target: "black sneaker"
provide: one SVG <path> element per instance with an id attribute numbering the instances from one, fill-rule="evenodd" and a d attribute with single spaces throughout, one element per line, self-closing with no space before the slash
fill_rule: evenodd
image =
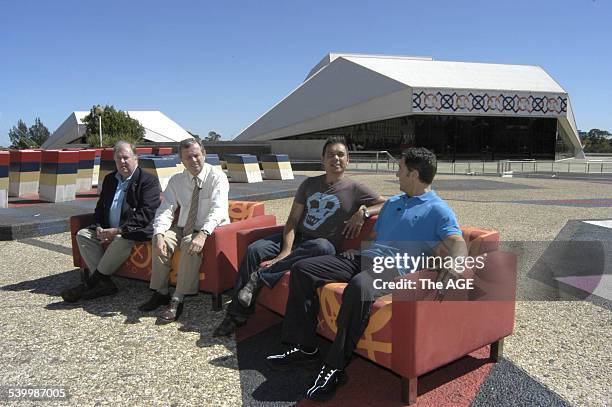
<path id="1" fill-rule="evenodd" d="M 298 347 L 294 347 L 281 354 L 274 354 L 266 357 L 266 363 L 272 370 L 289 370 L 301 366 L 311 366 L 318 362 L 318 349 L 311 353 L 307 353 L 303 351 Z"/>
<path id="2" fill-rule="evenodd" d="M 223 337 L 228 336 L 235 332 L 236 328 L 244 325 L 247 321 L 240 321 L 235 319 L 232 315 L 226 314 L 223 320 L 217 327 L 213 332 L 212 337 Z"/>
<path id="3" fill-rule="evenodd" d="M 140 311 L 147 312 L 155 310 L 161 306 L 166 305 L 170 302 L 170 298 L 171 298 L 169 294 L 163 295 L 156 291 L 147 302 L 141 304 L 138 308 Z"/>
<path id="4" fill-rule="evenodd" d="M 86 290 L 81 293 L 81 299 L 85 300 L 89 300 L 97 298 L 104 296 L 113 295 L 117 293 L 118 289 L 111 279 L 99 281 L 95 286 Z"/>
<path id="5" fill-rule="evenodd" d="M 305 396 L 310 399 L 318 401 L 326 401 L 331 399 L 334 395 L 337 388 L 343 385 L 347 382 L 347 376 L 344 370 L 336 369 L 328 366 L 324 364 L 319 372 L 310 388 L 306 391 Z"/>

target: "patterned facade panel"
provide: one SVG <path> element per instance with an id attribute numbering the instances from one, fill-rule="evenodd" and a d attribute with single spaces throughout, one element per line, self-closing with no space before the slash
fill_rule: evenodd
<path id="1" fill-rule="evenodd" d="M 466 114 L 475 115 L 508 115 L 525 116 L 554 117 L 567 116 L 567 94 L 549 93 L 545 94 L 540 93 L 494 91 L 485 91 L 442 89 L 423 89 L 413 88 L 412 109 L 414 113 Z"/>

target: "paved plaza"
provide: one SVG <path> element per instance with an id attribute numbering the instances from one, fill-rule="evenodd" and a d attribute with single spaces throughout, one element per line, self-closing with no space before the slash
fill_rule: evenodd
<path id="1" fill-rule="evenodd" d="M 260 360 L 278 339 L 279 324 L 237 344 L 235 338 L 225 339 L 212 338 L 212 332 L 224 315 L 211 310 L 210 296 L 201 294 L 187 300 L 184 313 L 179 323 L 162 326 L 155 324 L 155 314 L 141 314 L 136 307 L 151 295 L 145 282 L 117 278 L 120 291 L 116 296 L 79 304 L 65 304 L 58 295 L 62 288 L 78 282 L 79 274 L 72 264 L 69 232 L 14 241 L 0 241 L 0 302 L 1 386 L 64 387 L 70 396 L 67 400 L 43 402 L 19 401 L 8 405 L 135 406 L 220 406 L 259 405 L 270 406 L 311 405 L 300 400 L 299 391 L 309 379 L 303 374 L 275 376 L 259 368 Z M 510 178 L 440 175 L 433 186 L 457 213 L 460 224 L 499 230 L 503 241 L 510 246 L 533 241 L 534 250 L 519 260 L 519 286 L 521 301 L 517 302 L 514 334 L 504 342 L 504 359 L 496 365 L 480 366 L 481 375 L 464 373 L 454 381 L 438 383 L 419 396 L 418 405 L 562 405 L 601 406 L 612 405 L 612 299 L 610 274 L 603 274 L 597 287 L 581 301 L 568 301 L 584 281 L 579 278 L 563 280 L 563 287 L 569 288 L 554 300 L 545 301 L 537 296 L 527 300 L 533 277 L 531 273 L 540 253 L 537 248 L 557 239 L 607 240 L 601 258 L 585 257 L 584 262 L 602 261 L 604 272 L 611 273 L 612 209 L 612 180 L 570 180 L 547 178 Z M 399 380 L 390 373 L 356 357 L 349 373 L 349 384 L 341 391 L 350 391 L 351 381 L 363 383 L 367 375 L 387 375 L 395 388 L 374 387 L 367 395 L 369 405 L 400 405 Z M 373 174 L 355 172 L 350 175 L 386 196 L 397 194 L 399 186 L 393 173 Z M 266 201 L 266 213 L 276 215 L 278 223 L 285 223 L 293 198 Z M 472 380 L 467 386 L 476 390 L 469 393 L 455 384 Z"/>

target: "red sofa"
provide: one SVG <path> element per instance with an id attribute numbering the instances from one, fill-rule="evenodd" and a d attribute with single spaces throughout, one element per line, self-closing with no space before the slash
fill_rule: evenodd
<path id="1" fill-rule="evenodd" d="M 203 260 L 200 270 L 200 290 L 212 294 L 213 310 L 218 311 L 222 309 L 221 298 L 221 293 L 233 287 L 236 279 L 238 263 L 236 235 L 239 230 L 276 225 L 276 216 L 264 214 L 265 205 L 260 202 L 236 201 L 230 201 L 229 210 L 230 224 L 217 227 L 212 235 L 207 238 L 203 251 Z M 148 281 L 150 281 L 152 262 L 152 251 L 151 242 L 143 242 L 135 245 L 129 258 L 114 275 Z M 75 266 L 85 269 L 87 267 L 79 252 L 75 236 L 79 230 L 93 223 L 93 213 L 71 217 L 70 222 L 72 245 L 73 262 Z M 176 284 L 176 272 L 181 251 L 177 249 L 173 257 L 173 265 L 170 277 L 171 284 Z"/>
<path id="2" fill-rule="evenodd" d="M 396 290 L 392 294 L 381 297 L 374 303 L 369 324 L 357 346 L 356 353 L 378 364 L 390 369 L 402 377 L 402 400 L 410 405 L 416 401 L 418 377 L 439 367 L 443 366 L 487 345 L 491 345 L 491 357 L 496 361 L 501 353 L 504 338 L 512 333 L 514 324 L 514 296 L 516 285 L 516 258 L 514 254 L 498 250 L 499 232 L 464 226 L 462 230 L 471 256 L 487 253 L 485 267 L 473 275 L 477 285 L 496 284 L 503 280 L 507 292 L 505 297 L 488 298 L 484 297 L 471 302 L 466 290 L 459 292 L 466 298 L 453 298 L 449 293 L 445 301 L 429 301 L 399 300 L 409 291 L 414 295 L 432 298 L 435 292 L 414 292 L 410 290 Z M 320 306 L 318 333 L 333 341 L 336 330 L 336 320 L 346 283 L 329 283 L 319 290 Z M 283 316 L 289 290 L 289 273 L 286 273 L 274 289 L 264 287 L 258 297 L 258 304 Z M 268 235 L 282 231 L 283 225 L 237 232 L 238 256 L 241 260 L 249 244 Z M 357 238 L 343 242 L 343 249 L 358 248 L 362 239 L 370 233 L 375 222 L 374 218 L 365 224 Z M 436 271 L 423 270 L 400 278 L 407 279 L 431 278 L 435 280 Z"/>

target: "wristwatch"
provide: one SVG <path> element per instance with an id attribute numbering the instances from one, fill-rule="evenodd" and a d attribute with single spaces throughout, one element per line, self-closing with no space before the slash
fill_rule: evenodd
<path id="1" fill-rule="evenodd" d="M 364 220 L 366 220 L 370 218 L 371 216 L 367 208 L 368 207 L 364 207 L 362 208 L 363 216 Z"/>

